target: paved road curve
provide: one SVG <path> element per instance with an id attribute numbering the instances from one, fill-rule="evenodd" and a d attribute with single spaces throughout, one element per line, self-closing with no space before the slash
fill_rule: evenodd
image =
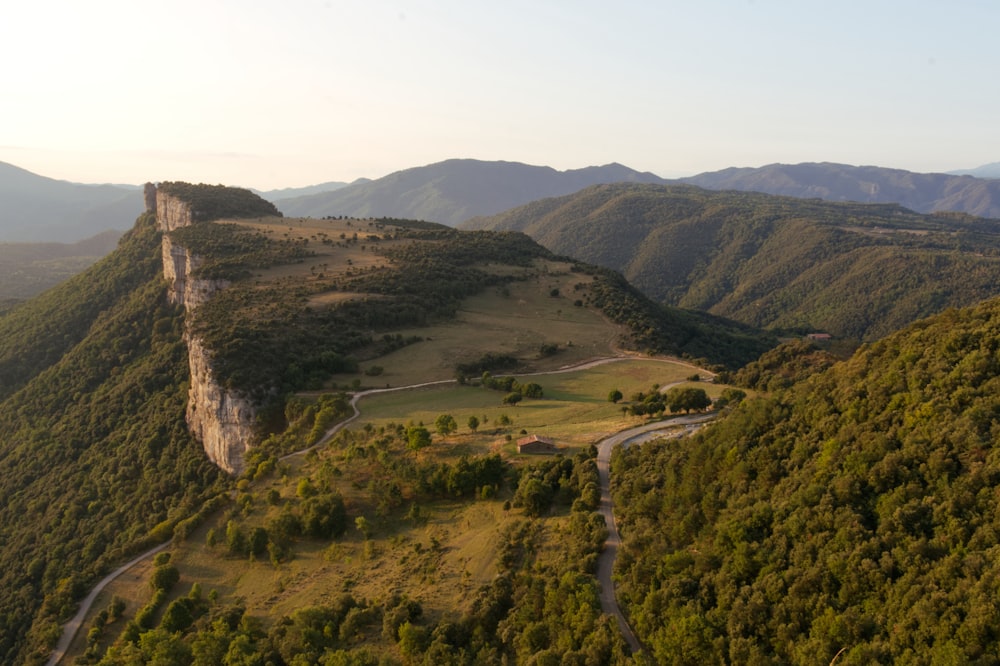
<path id="1" fill-rule="evenodd" d="M 98 583 L 81 603 L 78 612 L 65 626 L 62 636 L 51 654 L 45 666 L 56 666 L 64 657 L 93 603 L 100 592 L 113 580 L 138 563 L 151 557 L 167 547 L 171 543 L 167 541 L 140 555 L 109 574 Z"/>
<path id="2" fill-rule="evenodd" d="M 603 549 L 598 558 L 598 569 L 597 574 L 600 590 L 601 611 L 616 618 L 620 630 L 633 653 L 641 652 L 644 648 L 629 625 L 617 602 L 612 577 L 613 567 L 620 541 L 616 523 L 610 494 L 609 467 L 611 452 L 616 445 L 626 446 L 655 438 L 660 431 L 683 425 L 694 426 L 704 423 L 714 418 L 715 414 L 678 417 L 641 426 L 626 430 L 606 438 L 598 443 L 598 451 L 597 464 L 601 494 L 601 498 L 599 511 L 604 518 L 608 529 L 608 535 Z"/>

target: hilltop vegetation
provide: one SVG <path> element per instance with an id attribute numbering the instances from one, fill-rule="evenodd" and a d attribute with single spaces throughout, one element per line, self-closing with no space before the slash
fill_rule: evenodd
<path id="1" fill-rule="evenodd" d="M 633 284 L 654 299 L 674 306 L 702 310 L 758 327 L 804 332 L 819 330 L 839 336 L 871 341 L 946 307 L 971 305 L 994 295 L 1000 280 L 1000 231 L 993 222 L 958 214 L 920 215 L 897 206 L 834 203 L 739 192 L 712 192 L 689 186 L 620 185 L 594 186 L 574 195 L 536 202 L 495 217 L 472 220 L 463 227 L 520 230 L 555 252 L 620 271 Z"/>
<path id="2" fill-rule="evenodd" d="M 454 457 L 444 442 L 418 453 L 410 448 L 405 426 L 392 425 L 344 434 L 304 462 L 291 480 L 280 478 L 291 470 L 272 466 L 243 487 L 232 509 L 215 518 L 203 539 L 177 544 L 171 560 L 176 572 L 168 580 L 181 582 L 155 615 L 127 610 L 128 620 L 101 629 L 113 642 L 99 663 L 120 664 L 168 659 L 173 664 L 232 663 L 234 654 L 251 663 L 351 663 L 498 664 L 571 654 L 582 663 L 621 663 L 625 657 L 623 643 L 611 619 L 601 615 L 593 566 L 604 535 L 603 521 L 597 513 L 596 470 L 591 452 L 555 457 L 515 468 L 497 454 Z M 229 576 L 206 579 L 199 573 L 233 570 Z M 168 578 L 156 570 L 151 581 Z M 93 656 L 103 653 L 96 640 Z M 217 586 L 232 593 L 220 596 Z M 462 534 L 471 529 L 473 541 Z"/>
<path id="3" fill-rule="evenodd" d="M 620 450 L 612 463 L 624 542 L 620 594 L 639 632 L 661 663 L 829 663 L 839 652 L 842 663 L 995 663 L 1000 644 L 1000 603 L 995 592 L 1000 573 L 997 486 L 1000 470 L 997 446 L 1000 417 L 1000 301 L 994 300 L 966 310 L 950 310 L 858 351 L 853 358 L 774 394 L 746 400 L 728 417 L 694 438 Z"/>
<path id="4" fill-rule="evenodd" d="M 220 185 L 194 184 L 182 182 L 167 182 L 159 183 L 158 189 L 183 201 L 191 207 L 194 222 L 210 221 L 225 218 L 249 218 L 281 215 L 272 203 L 263 199 L 246 189 Z"/>

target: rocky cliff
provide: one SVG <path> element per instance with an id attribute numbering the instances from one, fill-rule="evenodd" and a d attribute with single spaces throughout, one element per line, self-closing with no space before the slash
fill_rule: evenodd
<path id="1" fill-rule="evenodd" d="M 197 336 L 187 335 L 190 375 L 191 375 L 186 418 L 190 431 L 200 440 L 209 459 L 221 468 L 232 474 L 238 474 L 244 469 L 244 457 L 254 438 L 253 427 L 256 417 L 256 410 L 250 401 L 234 392 L 222 388 L 214 378 L 211 362 L 211 355 Z"/>
<path id="2" fill-rule="evenodd" d="M 236 392 L 222 388 L 213 374 L 211 353 L 200 338 L 192 334 L 189 327 L 185 335 L 189 353 L 190 385 L 186 418 L 189 429 L 202 443 L 208 458 L 221 468 L 232 474 L 240 474 L 244 465 L 244 457 L 253 440 L 256 411 L 251 401 Z M 162 191 L 152 192 L 148 185 L 145 194 L 147 208 L 156 213 L 158 227 L 164 232 L 162 248 L 164 276 L 169 285 L 168 297 L 173 303 L 182 305 L 189 315 L 216 292 L 229 284 L 225 281 L 199 279 L 193 275 L 201 263 L 201 258 L 173 240 L 167 232 L 192 224 L 193 216 L 190 207 L 183 201 Z"/>
<path id="3" fill-rule="evenodd" d="M 165 234 L 163 238 L 162 250 L 164 273 L 169 285 L 168 298 L 171 303 L 181 305 L 190 311 L 206 301 L 217 291 L 228 286 L 229 282 L 224 280 L 209 280 L 193 277 L 202 262 L 201 258 L 194 254 Z"/>

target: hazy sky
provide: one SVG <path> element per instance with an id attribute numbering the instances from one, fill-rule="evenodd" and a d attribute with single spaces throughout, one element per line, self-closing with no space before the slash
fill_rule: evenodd
<path id="1" fill-rule="evenodd" d="M 0 30 L 0 160 L 55 178 L 84 182 L 135 182 L 177 180 L 272 188 L 372 177 L 455 157 L 516 161 L 565 169 L 616 162 L 669 177 L 736 166 L 822 161 L 879 165 L 919 171 L 946 171 L 1000 161 L 1000 3 L 996 0 L 602 0 L 446 0 L 400 1 L 356 0 L 6 0 Z"/>

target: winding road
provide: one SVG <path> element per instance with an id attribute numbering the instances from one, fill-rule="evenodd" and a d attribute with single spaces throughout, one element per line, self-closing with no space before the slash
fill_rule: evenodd
<path id="1" fill-rule="evenodd" d="M 608 437 L 598 443 L 598 468 L 601 491 L 600 513 L 605 517 L 609 533 L 604 549 L 598 559 L 598 580 L 601 588 L 600 599 L 602 611 L 615 617 L 626 640 L 634 653 L 643 648 L 629 626 L 616 601 L 612 578 L 613 563 L 620 543 L 611 503 L 609 483 L 609 464 L 611 451 L 616 444 L 628 445 L 654 438 L 656 432 L 681 425 L 700 424 L 712 419 L 714 414 L 678 417 L 633 428 Z M 167 541 L 127 562 L 101 580 L 81 602 L 77 613 L 64 627 L 63 633 L 45 666 L 57 666 L 64 657 L 98 595 L 111 582 L 134 566 L 168 547 L 172 541 Z M 359 417 L 361 413 L 357 405 L 362 398 L 371 395 L 430 387 L 457 383 L 454 379 L 428 382 L 405 386 L 366 390 L 352 394 L 350 402 L 354 414 L 330 428 L 317 443 L 307 448 L 281 456 L 280 461 L 303 455 L 325 444 L 337 433 Z M 544 372 L 528 373 L 520 376 L 538 376 L 565 373 L 587 369 L 608 363 L 635 360 L 641 357 L 623 354 L 617 356 L 600 358 Z M 684 365 L 690 365 L 675 359 L 659 359 L 646 357 L 641 360 L 655 360 Z M 660 388 L 665 390 L 674 384 Z"/>
<path id="2" fill-rule="evenodd" d="M 609 465 L 613 448 L 618 445 L 627 446 L 656 438 L 661 431 L 687 425 L 685 432 L 695 428 L 715 418 L 715 414 L 701 414 L 677 417 L 629 429 L 607 437 L 598 443 L 597 465 L 601 495 L 599 511 L 604 518 L 608 529 L 608 535 L 603 549 L 598 558 L 597 574 L 600 590 L 601 611 L 616 618 L 621 632 L 633 654 L 643 650 L 643 646 L 634 633 L 621 610 L 616 598 L 613 580 L 613 567 L 620 541 L 610 493 Z"/>
<path id="3" fill-rule="evenodd" d="M 81 602 L 78 612 L 65 626 L 61 637 L 46 663 L 46 666 L 55 666 L 62 660 L 65 655 L 96 598 L 105 587 L 115 579 L 137 564 L 153 556 L 167 547 L 171 543 L 168 541 L 153 548 L 121 566 L 102 579 Z"/>

